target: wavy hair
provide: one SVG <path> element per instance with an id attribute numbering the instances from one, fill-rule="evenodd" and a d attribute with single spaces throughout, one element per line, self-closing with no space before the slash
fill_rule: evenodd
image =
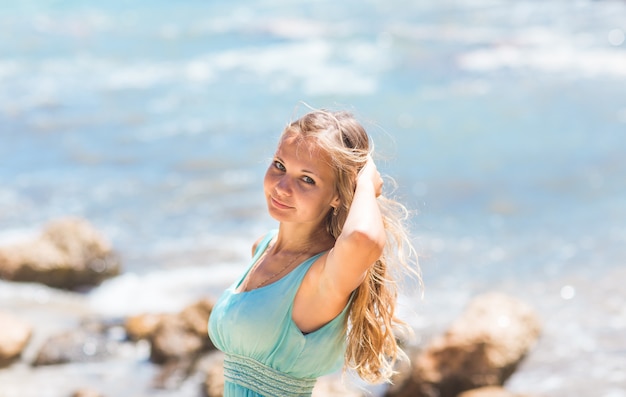
<path id="1" fill-rule="evenodd" d="M 370 383 L 378 383 L 389 381 L 394 372 L 395 361 L 407 358 L 398 343 L 398 335 L 411 331 L 407 324 L 397 318 L 395 312 L 398 293 L 398 281 L 408 274 L 413 274 L 420 281 L 417 257 L 407 232 L 406 222 L 410 212 L 399 202 L 382 195 L 377 200 L 383 219 L 387 240 L 382 255 L 368 270 L 365 280 L 355 291 L 351 300 L 346 328 L 347 334 L 347 346 L 345 356 L 346 365 L 354 369 L 361 378 Z M 325 221 L 327 230 L 336 240 L 341 233 L 354 197 L 357 174 L 374 150 L 367 132 L 351 113 L 344 111 L 313 110 L 287 126 L 283 133 L 316 139 L 319 148 L 328 154 L 336 177 L 336 187 L 341 203 L 335 214 L 330 209 Z"/>

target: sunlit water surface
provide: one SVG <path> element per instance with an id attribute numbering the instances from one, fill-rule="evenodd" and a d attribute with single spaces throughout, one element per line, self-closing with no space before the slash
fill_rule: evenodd
<path id="1" fill-rule="evenodd" d="M 16 241 L 37 232 L 46 221 L 69 214 L 86 217 L 111 240 L 124 259 L 124 274 L 85 294 L 66 293 L 35 285 L 0 282 L 0 309 L 12 311 L 33 324 L 36 333 L 22 361 L 0 372 L 0 396 L 63 396 L 86 384 L 110 396 L 197 396 L 200 379 L 192 378 L 176 391 L 154 391 L 149 386 L 156 369 L 147 362 L 147 346 L 130 346 L 113 360 L 102 363 L 57 366 L 33 370 L 27 365 L 46 336 L 73 326 L 84 316 L 95 312 L 109 319 L 146 311 L 173 311 L 204 295 L 216 296 L 246 267 L 251 243 L 275 223 L 266 215 L 261 180 L 278 135 L 287 121 L 304 110 L 301 100 L 315 107 L 350 108 L 364 123 L 376 142 L 379 168 L 398 182 L 397 196 L 416 212 L 412 227 L 425 285 L 424 299 L 407 291 L 402 297 L 402 311 L 422 342 L 445 328 L 477 293 L 502 290 L 534 306 L 544 325 L 542 339 L 505 386 L 514 391 L 550 396 L 626 397 L 626 297 L 624 292 L 626 245 L 626 3 L 618 1 L 447 1 L 429 2 L 373 1 L 314 2 L 262 1 L 171 2 L 157 1 L 98 3 L 40 1 L 3 2 L 0 11 L 0 242 Z"/>

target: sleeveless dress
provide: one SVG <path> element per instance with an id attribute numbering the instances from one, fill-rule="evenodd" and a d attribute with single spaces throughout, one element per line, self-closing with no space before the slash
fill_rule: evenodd
<path id="1" fill-rule="evenodd" d="M 318 254 L 306 260 L 282 278 L 268 285 L 250 291 L 236 292 L 254 264 L 267 248 L 277 231 L 272 231 L 258 245 L 250 265 L 246 272 L 222 294 L 212 311 L 209 320 L 209 335 L 214 345 L 225 353 L 224 368 L 225 383 L 224 397 L 309 397 L 318 377 L 339 370 L 343 364 L 345 349 L 345 324 L 349 303 L 338 316 L 318 330 L 304 335 L 292 320 L 293 301 L 304 276 L 314 261 L 324 253 Z"/>

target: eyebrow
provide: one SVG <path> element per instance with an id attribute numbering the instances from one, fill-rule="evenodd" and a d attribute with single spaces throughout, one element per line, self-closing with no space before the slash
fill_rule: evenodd
<path id="1" fill-rule="evenodd" d="M 303 169 L 299 172 L 306 173 L 316 176 L 318 178 L 320 178 L 320 176 L 316 173 L 312 171 L 304 169 Z M 276 155 L 275 154 L 275 158 L 279 160 L 280 162 L 284 164 L 285 163 L 283 159 L 280 156 Z"/>

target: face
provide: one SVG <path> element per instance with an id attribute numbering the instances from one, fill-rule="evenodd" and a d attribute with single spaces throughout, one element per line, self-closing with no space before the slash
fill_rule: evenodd
<path id="1" fill-rule="evenodd" d="M 316 149 L 311 140 L 302 140 L 293 135 L 285 135 L 280 141 L 275 155 L 266 173 L 264 181 L 264 190 L 270 215 L 275 219 L 282 222 L 312 223 L 316 225 L 321 225 L 328 212 L 339 205 L 339 200 L 335 187 L 335 175 L 328 161 L 328 155 Z"/>

